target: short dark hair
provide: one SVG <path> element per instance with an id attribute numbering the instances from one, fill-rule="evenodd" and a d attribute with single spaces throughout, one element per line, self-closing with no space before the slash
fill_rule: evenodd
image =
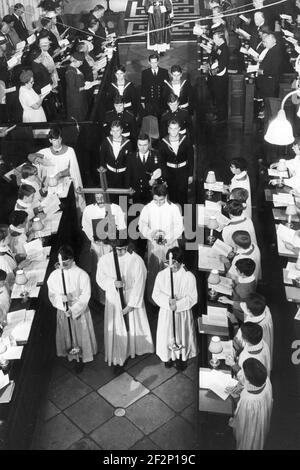
<path id="1" fill-rule="evenodd" d="M 171 92 L 167 100 L 167 103 L 173 103 L 178 101 L 179 99 L 179 98 L 176 94 L 172 93 Z"/>
<path id="2" fill-rule="evenodd" d="M 169 254 L 172 253 L 173 257 L 173 259 L 179 263 L 184 263 L 184 252 L 182 248 L 180 247 L 174 247 L 170 249 L 169 249 L 166 254 L 166 259 L 168 262 Z"/>
<path id="3" fill-rule="evenodd" d="M 28 215 L 26 211 L 20 210 L 14 210 L 9 216 L 9 223 L 14 226 L 17 227 L 25 223 L 25 222 L 28 217 Z"/>
<path id="4" fill-rule="evenodd" d="M 249 192 L 244 188 L 236 187 L 237 188 L 233 188 L 230 193 L 230 197 L 231 195 L 233 200 L 234 199 L 243 203 L 245 203 L 247 200 L 249 196 Z"/>
<path id="5" fill-rule="evenodd" d="M 171 74 L 175 72 L 183 73 L 182 72 L 182 68 L 178 65 L 173 65 L 170 70 Z"/>
<path id="6" fill-rule="evenodd" d="M 114 99 L 114 104 L 124 104 L 124 100 L 122 96 L 118 94 L 117 94 Z"/>
<path id="7" fill-rule="evenodd" d="M 30 61 L 34 61 L 36 59 L 41 56 L 42 50 L 40 49 L 41 48 L 37 46 L 32 48 L 29 55 L 29 59 Z"/>
<path id="8" fill-rule="evenodd" d="M 243 368 L 244 374 L 247 380 L 253 385 L 257 387 L 262 387 L 265 383 L 267 379 L 267 371 L 265 366 L 258 360 L 254 358 L 247 358 L 243 363 Z"/>
<path id="9" fill-rule="evenodd" d="M 243 158 L 235 158 L 230 161 L 230 166 L 234 166 L 242 171 L 247 170 L 248 165 L 246 160 Z"/>
<path id="10" fill-rule="evenodd" d="M 252 345 L 256 345 L 260 343 L 262 339 L 263 335 L 263 330 L 261 326 L 257 323 L 249 322 L 244 322 L 246 323 L 242 323 L 240 328 L 241 330 L 242 336 L 246 341 Z"/>
<path id="11" fill-rule="evenodd" d="M 150 141 L 150 136 L 146 133 L 143 133 L 139 134 L 137 141 L 138 140 L 144 140 L 142 141 L 147 140 L 149 143 Z"/>
<path id="12" fill-rule="evenodd" d="M 246 249 L 250 247 L 252 242 L 251 239 L 250 233 L 244 230 L 236 230 L 232 235 L 232 239 L 235 244 L 244 249 Z"/>
<path id="13" fill-rule="evenodd" d="M 18 192 L 18 198 L 22 200 L 24 197 L 28 197 L 35 193 L 36 191 L 34 187 L 30 185 L 24 184 L 20 186 Z"/>
<path id="14" fill-rule="evenodd" d="M 16 3 L 18 4 L 15 4 L 14 9 L 15 11 L 21 8 L 24 8 L 24 5 L 20 3 Z"/>
<path id="15" fill-rule="evenodd" d="M 244 300 L 248 308 L 254 317 L 262 315 L 266 307 L 266 300 L 264 296 L 260 294 L 255 292 L 255 293 L 248 294 L 250 295 Z"/>
<path id="16" fill-rule="evenodd" d="M 154 195 L 161 196 L 167 196 L 168 193 L 167 188 L 165 184 L 162 183 L 160 184 L 153 185 L 152 190 L 153 197 Z"/>
<path id="17" fill-rule="evenodd" d="M 225 207 L 229 214 L 233 216 L 240 216 L 242 213 L 244 209 L 243 205 L 241 202 L 234 199 L 228 201 Z"/>
<path id="18" fill-rule="evenodd" d="M 62 137 L 62 131 L 60 127 L 58 126 L 52 126 L 48 134 L 48 139 L 51 140 L 55 139 L 55 140 L 61 137 Z"/>
<path id="19" fill-rule="evenodd" d="M 0 269 L 0 281 L 5 281 L 7 277 L 7 274 L 4 270 Z"/>
<path id="20" fill-rule="evenodd" d="M 115 120 L 113 121 L 112 122 L 110 128 L 111 130 L 113 127 L 117 127 L 123 129 L 123 127 L 120 120 Z"/>
<path id="21" fill-rule="evenodd" d="M 51 23 L 51 19 L 47 17 L 42 17 L 40 21 L 41 21 L 41 25 L 44 27 Z M 40 40 L 40 37 L 39 38 Z"/>
<path id="22" fill-rule="evenodd" d="M 98 11 L 105 10 L 105 7 L 103 5 L 99 4 L 97 5 L 90 11 L 94 12 L 92 11 Z"/>
<path id="23" fill-rule="evenodd" d="M 100 23 L 99 22 L 96 18 L 90 18 L 88 22 L 88 28 L 92 28 Z"/>
<path id="24" fill-rule="evenodd" d="M 126 73 L 126 69 L 124 65 L 118 65 L 114 66 L 113 70 L 113 74 L 114 74 L 118 71 L 120 70 L 121 71 L 124 73 Z"/>
<path id="25" fill-rule="evenodd" d="M 74 252 L 71 246 L 67 245 L 63 245 L 59 248 L 58 253 L 60 256 L 61 254 L 62 260 L 64 260 L 74 259 Z"/>
<path id="26" fill-rule="evenodd" d="M 256 264 L 254 260 L 250 258 L 240 258 L 242 259 L 238 259 L 235 264 L 236 268 L 243 274 L 248 277 L 252 275 L 254 273 L 256 266 Z"/>
<path id="27" fill-rule="evenodd" d="M 157 53 L 153 53 L 149 55 L 148 59 L 149 63 L 151 59 L 157 59 L 159 62 L 159 55 Z"/>
<path id="28" fill-rule="evenodd" d="M 25 163 L 21 168 L 21 174 L 22 178 L 26 179 L 27 178 L 37 173 L 37 168 L 32 164 L 28 162 L 29 163 Z"/>
<path id="29" fill-rule="evenodd" d="M 171 125 L 179 125 L 180 128 L 180 124 L 178 120 L 176 119 L 172 119 L 168 121 L 168 127 Z"/>

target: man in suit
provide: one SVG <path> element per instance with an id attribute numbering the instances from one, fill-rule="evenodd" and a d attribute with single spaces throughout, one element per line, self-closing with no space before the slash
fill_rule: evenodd
<path id="1" fill-rule="evenodd" d="M 259 96 L 263 99 L 267 97 L 278 97 L 279 89 L 279 82 L 281 73 L 282 65 L 282 56 L 281 49 L 277 43 L 276 37 L 274 33 L 270 33 L 264 36 L 264 44 L 267 52 L 260 64 L 260 68 L 258 72 L 258 76 L 256 80 L 256 84 Z"/>
<path id="2" fill-rule="evenodd" d="M 103 127 L 107 136 L 109 136 L 112 122 L 117 120 L 121 123 L 123 130 L 122 134 L 124 138 L 125 137 L 130 139 L 135 142 L 137 135 L 137 125 L 135 117 L 132 112 L 128 111 L 129 110 L 124 109 L 124 102 L 122 96 L 116 96 L 114 103 L 114 110 L 109 110 L 111 111 L 106 112 L 104 120 Z"/>
<path id="3" fill-rule="evenodd" d="M 6 23 L 8 30 L 6 34 L 7 34 L 8 38 L 7 37 L 8 41 L 13 45 L 14 49 L 18 43 L 22 41 L 21 40 L 14 28 L 14 16 L 12 15 L 5 15 L 2 20 L 3 23 Z"/>
<path id="4" fill-rule="evenodd" d="M 99 21 L 96 19 L 91 17 L 88 23 L 88 27 L 86 31 L 87 35 L 85 33 L 81 35 L 85 39 L 89 41 L 93 44 L 93 50 L 91 54 L 92 57 L 96 60 L 97 60 L 97 56 L 102 52 L 102 46 L 105 41 L 106 33 L 104 27 L 103 30 L 99 27 Z"/>
<path id="5" fill-rule="evenodd" d="M 162 159 L 157 151 L 150 148 L 150 137 L 146 134 L 142 134 L 138 137 L 137 144 L 138 150 L 127 158 L 127 170 L 125 179 L 126 183 L 126 187 L 132 187 L 135 191 L 133 198 L 133 202 L 146 204 L 152 200 L 152 194 L 151 189 L 156 179 L 156 175 L 159 178 L 164 176 L 165 172 Z M 156 171 L 160 168 L 160 172 Z"/>
<path id="6" fill-rule="evenodd" d="M 162 104 L 162 92 L 164 81 L 169 79 L 168 72 L 166 69 L 159 67 L 159 58 L 158 54 L 150 54 L 149 59 L 150 68 L 145 69 L 142 73 L 141 84 L 141 104 L 145 111 L 145 115 L 153 115 L 159 118 L 163 111 Z"/>
<path id="7" fill-rule="evenodd" d="M 23 16 L 25 11 L 24 7 L 21 3 L 17 3 L 14 7 L 14 16 L 13 14 L 14 20 L 14 28 L 16 32 L 21 40 L 22 41 L 27 39 L 29 35 L 26 25 L 22 17 Z"/>

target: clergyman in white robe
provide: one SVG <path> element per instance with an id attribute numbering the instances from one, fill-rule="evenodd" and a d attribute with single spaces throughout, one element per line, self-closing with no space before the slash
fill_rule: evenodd
<path id="1" fill-rule="evenodd" d="M 126 286 L 123 289 L 126 305 L 134 308 L 127 314 L 129 325 L 129 331 L 127 331 L 124 317 L 122 313 L 122 308 L 119 293 L 115 286 L 115 282 L 117 279 L 113 255 L 112 252 L 104 255 L 99 259 L 96 277 L 97 283 L 106 292 L 104 328 L 105 360 L 109 366 L 114 365 L 118 365 L 122 366 L 128 357 L 134 358 L 137 355 L 141 355 L 154 352 L 154 348 L 150 329 L 144 303 L 144 294 L 146 278 L 146 269 L 143 261 L 141 257 L 135 253 L 129 253 L 128 251 L 123 255 L 118 257 L 122 280 Z"/>
<path id="2" fill-rule="evenodd" d="M 241 393 L 233 418 L 231 418 L 229 423 L 233 430 L 236 441 L 236 450 L 263 450 L 264 444 L 269 431 L 273 404 L 272 390 L 272 386 L 268 376 L 265 383 L 262 387 L 257 387 L 251 384 L 246 380 L 245 386 Z"/>
<path id="3" fill-rule="evenodd" d="M 173 313 L 169 306 L 169 300 L 171 296 L 170 269 L 166 268 L 158 273 L 155 282 L 152 297 L 156 304 L 160 307 L 157 327 L 156 346 L 156 353 L 163 362 L 174 361 L 180 358 L 180 353 L 183 362 L 197 355 L 197 343 L 195 327 L 192 310 L 192 307 L 196 304 L 198 300 L 195 276 L 190 272 L 185 270 L 183 265 L 177 272 L 173 272 L 174 294 L 177 298 L 175 316 L 176 343 L 184 347 L 179 351 L 174 351 L 170 349 L 170 345 L 174 342 L 173 321 Z"/>
<path id="4" fill-rule="evenodd" d="M 67 294 L 71 296 L 69 303 L 69 309 L 72 313 L 71 322 L 72 335 L 74 340 L 75 346 L 79 346 L 82 350 L 80 355 L 83 363 L 89 362 L 93 360 L 93 356 L 97 353 L 97 344 L 95 336 L 93 324 L 88 304 L 91 294 L 90 280 L 88 274 L 74 263 L 70 268 L 64 270 L 66 289 Z M 68 356 L 69 361 L 75 358 L 66 352 L 71 348 L 71 340 L 69 332 L 68 319 L 65 313 L 65 307 L 63 301 L 64 290 L 63 287 L 61 270 L 57 269 L 50 274 L 47 282 L 50 302 L 57 310 L 57 319 L 56 340 L 57 356 Z"/>

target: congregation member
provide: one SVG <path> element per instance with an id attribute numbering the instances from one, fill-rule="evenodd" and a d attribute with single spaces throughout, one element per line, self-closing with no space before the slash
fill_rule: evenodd
<path id="1" fill-rule="evenodd" d="M 14 28 L 19 37 L 21 41 L 26 41 L 29 35 L 29 33 L 27 27 L 25 23 L 24 18 L 25 9 L 23 4 L 19 3 L 16 3 L 14 7 L 14 14 L 13 12 L 14 20 Z"/>
<path id="2" fill-rule="evenodd" d="M 161 157 L 166 168 L 166 178 L 168 186 L 168 191 L 170 199 L 175 203 L 179 203 L 182 207 L 188 200 L 188 186 L 193 182 L 194 160 L 194 150 L 187 136 L 180 134 L 180 123 L 176 120 L 170 120 L 168 127 L 168 135 L 163 138 L 160 143 L 159 150 Z"/>
<path id="3" fill-rule="evenodd" d="M 150 67 L 142 71 L 141 80 L 141 103 L 144 110 L 144 115 L 151 115 L 155 116 L 159 119 L 164 109 L 164 105 L 162 100 L 162 96 L 164 84 L 165 79 L 167 82 L 169 78 L 168 70 L 159 66 L 159 55 L 155 53 L 154 54 L 150 54 L 148 60 Z"/>
<path id="4" fill-rule="evenodd" d="M 67 116 L 67 120 L 83 121 L 87 118 L 88 108 L 88 99 L 86 95 L 85 79 L 83 73 L 79 70 L 83 63 L 84 57 L 83 53 L 73 52 L 71 56 L 70 64 L 66 71 L 65 75 L 66 85 L 66 94 Z"/>
<path id="5" fill-rule="evenodd" d="M 222 238 L 224 242 L 234 248 L 233 233 L 239 230 L 246 231 L 250 234 L 251 240 L 252 243 L 257 244 L 256 236 L 254 226 L 252 220 L 248 218 L 243 215 L 244 208 L 242 203 L 238 201 L 234 200 L 229 200 L 226 205 L 225 209 L 229 216 L 230 222 L 223 228 L 222 233 Z"/>
<path id="6" fill-rule="evenodd" d="M 21 84 L 19 91 L 19 100 L 21 105 L 23 109 L 23 119 L 22 119 L 24 123 L 45 122 L 47 121 L 45 113 L 42 105 L 43 101 L 42 95 L 39 95 L 34 91 L 33 86 L 34 82 L 33 73 L 31 70 L 21 71 L 20 80 Z"/>
<path id="7" fill-rule="evenodd" d="M 17 44 L 21 42 L 21 40 L 14 27 L 14 18 L 16 18 L 12 15 L 5 15 L 2 19 L 2 26 L 4 22 L 7 28 L 6 36 L 9 42 L 13 47 L 13 49 L 16 49 Z"/>
<path id="8" fill-rule="evenodd" d="M 70 354 L 70 349 L 76 346 L 80 348 L 78 355 L 79 359 L 75 366 L 75 371 L 81 373 L 86 362 L 92 362 L 97 352 L 97 343 L 94 331 L 93 323 L 88 305 L 91 294 L 90 280 L 88 274 L 76 265 L 72 248 L 69 246 L 65 245 L 60 247 L 58 253 L 61 257 L 63 266 L 58 263 L 55 270 L 50 275 L 47 282 L 49 299 L 51 303 L 57 310 L 56 347 L 56 352 L 58 357 L 67 357 L 70 362 L 74 359 L 74 355 Z M 65 292 L 62 274 L 62 268 L 65 285 Z M 71 327 L 72 337 L 68 328 Z"/>
<path id="9" fill-rule="evenodd" d="M 155 280 L 152 296 L 153 300 L 160 307 L 157 327 L 156 346 L 156 353 L 168 369 L 174 365 L 179 370 L 185 370 L 188 364 L 188 360 L 196 356 L 198 352 L 196 333 L 193 315 L 192 308 L 197 303 L 198 297 L 195 276 L 185 268 L 184 261 L 184 254 L 182 249 L 177 246 L 167 251 L 166 258 L 168 262 L 170 252 L 172 255 L 172 265 L 159 272 Z M 170 271 L 172 268 L 174 288 L 174 299 L 171 294 Z M 173 316 L 175 316 L 175 323 L 173 323 Z M 181 349 L 175 348 L 177 344 Z"/>
<path id="10" fill-rule="evenodd" d="M 49 43 L 49 48 L 48 50 L 50 55 L 52 56 L 59 52 L 60 48 L 59 44 L 58 39 L 55 34 L 51 31 L 52 27 L 52 22 L 51 18 L 44 17 L 40 19 L 42 27 L 42 28 L 38 34 L 38 38 L 39 40 L 43 38 L 48 38 L 50 45 Z"/>
<path id="11" fill-rule="evenodd" d="M 50 41 L 48 36 L 43 36 L 41 35 L 38 40 L 38 47 L 39 47 L 41 51 L 41 55 L 39 58 L 39 63 L 45 66 L 48 71 L 51 77 L 53 90 L 57 88 L 59 79 L 58 74 L 55 63 L 51 54 L 50 47 Z"/>
<path id="12" fill-rule="evenodd" d="M 9 312 L 11 301 L 9 290 L 7 286 L 7 272 L 2 269 L 0 269 L 0 328 L 7 323 L 7 313 Z"/>
<path id="13" fill-rule="evenodd" d="M 166 254 L 168 250 L 178 245 L 178 240 L 181 236 L 183 232 L 183 222 L 178 206 L 168 200 L 168 192 L 165 184 L 158 184 L 153 186 L 152 190 L 153 198 L 151 202 L 144 206 L 140 214 L 138 228 L 140 233 L 147 241 L 147 267 L 148 271 L 147 282 L 147 299 L 153 304 L 152 293 L 154 284 L 157 273 L 163 269 L 166 258 Z"/>
<path id="14" fill-rule="evenodd" d="M 133 200 L 136 203 L 140 203 L 145 204 L 150 202 L 152 198 L 152 194 L 151 190 L 153 185 L 157 182 L 157 180 L 164 177 L 165 173 L 164 163 L 159 152 L 150 148 L 150 137 L 146 134 L 140 134 L 137 141 L 137 151 L 129 155 L 128 159 L 127 168 L 125 179 L 125 186 L 134 189 Z"/>
<path id="15" fill-rule="evenodd" d="M 109 86 L 106 95 L 106 104 L 107 110 L 112 110 L 114 106 L 114 103 L 116 96 L 121 96 L 123 100 L 125 109 L 131 111 L 135 117 L 137 114 L 137 96 L 136 89 L 133 83 L 125 78 L 126 70 L 125 66 L 121 65 L 114 66 L 113 74 L 113 78 Z"/>
<path id="16" fill-rule="evenodd" d="M 254 358 L 247 358 L 243 364 L 243 371 L 245 378 L 245 384 L 240 396 L 233 418 L 230 418 L 229 425 L 233 428 L 233 432 L 236 440 L 236 450 L 262 450 L 264 446 L 270 427 L 273 402 L 272 390 L 272 386 L 267 374 L 267 370 L 261 362 Z"/>
<path id="17" fill-rule="evenodd" d="M 87 34 L 82 34 L 82 39 L 88 41 L 92 47 L 92 55 L 95 61 L 98 57 L 99 57 L 102 52 L 103 44 L 105 40 L 105 36 L 102 36 L 98 34 L 99 26 L 100 26 L 99 22 L 95 18 L 91 18 L 88 23 L 88 27 L 86 33 L 89 33 Z"/>
<path id="18" fill-rule="evenodd" d="M 127 239 L 120 238 L 114 241 L 122 280 L 117 280 L 114 256 L 112 252 L 105 254 L 99 258 L 96 278 L 98 284 L 105 292 L 104 347 L 105 345 L 105 361 L 109 366 L 113 365 L 123 367 L 128 357 L 133 358 L 137 355 L 141 355 L 154 352 L 154 348 L 152 338 L 144 302 L 144 294 L 146 279 L 146 269 L 142 258 L 134 252 L 129 252 Z M 125 304 L 125 308 L 121 303 L 119 288 L 123 289 Z"/>

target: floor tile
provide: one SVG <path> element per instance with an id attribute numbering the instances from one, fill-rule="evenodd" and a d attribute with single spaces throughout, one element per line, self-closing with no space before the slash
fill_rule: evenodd
<path id="1" fill-rule="evenodd" d="M 160 450 L 160 447 L 156 446 L 158 445 L 156 444 L 147 437 L 146 437 L 141 440 L 137 442 L 134 446 L 129 449 L 132 450 Z"/>
<path id="2" fill-rule="evenodd" d="M 92 391 L 90 387 L 69 372 L 61 377 L 60 377 L 52 383 L 51 383 L 48 395 L 48 397 L 56 406 L 62 410 L 68 407 L 90 392 Z"/>
<path id="3" fill-rule="evenodd" d="M 188 377 L 196 384 L 198 383 L 198 373 L 199 369 L 198 364 L 198 358 L 193 358 L 192 360 L 188 361 L 188 367 L 183 371 L 184 375 L 185 375 Z"/>
<path id="4" fill-rule="evenodd" d="M 95 430 L 91 435 L 92 439 L 98 444 L 105 450 L 123 450 L 131 448 L 137 441 L 142 439 L 143 435 L 126 417 L 113 417 L 107 422 Z"/>
<path id="5" fill-rule="evenodd" d="M 83 436 L 82 432 L 65 416 L 61 413 L 45 423 L 41 430 L 41 432 L 38 440 L 40 447 L 49 450 L 63 450 L 68 448 L 75 442 L 82 438 Z"/>
<path id="6" fill-rule="evenodd" d="M 42 403 L 40 411 L 40 416 L 43 421 L 46 421 L 50 419 L 60 413 L 60 409 L 55 406 L 50 400 L 47 399 Z"/>
<path id="7" fill-rule="evenodd" d="M 98 353 L 92 362 L 86 364 L 83 371 L 80 375 L 80 379 L 95 390 L 96 390 L 100 387 L 114 378 L 115 378 L 114 368 L 109 366 L 105 363 L 103 353 Z"/>
<path id="8" fill-rule="evenodd" d="M 137 356 L 136 355 L 134 359 L 130 358 L 126 361 L 124 368 L 124 370 L 128 371 L 130 368 L 134 366 L 138 363 L 144 360 L 151 355 L 147 354 L 144 354 L 146 355 Z"/>
<path id="9" fill-rule="evenodd" d="M 148 357 L 134 366 L 129 368 L 128 371 L 135 379 L 141 382 L 145 386 L 151 390 L 153 389 L 177 373 L 175 368 L 167 369 L 157 356 L 153 354 Z"/>
<path id="10" fill-rule="evenodd" d="M 193 403 L 181 412 L 181 416 L 185 418 L 192 426 L 196 428 L 198 420 L 198 416 L 197 405 L 195 401 L 194 403 Z"/>
<path id="11" fill-rule="evenodd" d="M 171 420 L 169 421 L 163 426 L 150 435 L 151 440 L 165 450 L 193 450 L 197 448 L 196 436 L 192 426 L 188 423 L 180 416 L 176 416 Z"/>
<path id="12" fill-rule="evenodd" d="M 53 368 L 52 367 L 51 379 L 52 381 L 60 377 L 68 372 L 68 368 L 65 365 L 65 361 L 64 361 L 59 358 L 55 361 Z"/>
<path id="13" fill-rule="evenodd" d="M 106 399 L 110 403 L 115 407 L 119 407 L 126 408 L 133 403 L 145 395 L 150 391 L 139 382 L 135 380 L 132 376 L 125 372 L 111 381 L 107 384 L 100 388 L 99 387 L 98 393 Z"/>
<path id="14" fill-rule="evenodd" d="M 81 430 L 87 434 L 98 427 L 113 416 L 113 407 L 109 405 L 106 401 L 95 392 L 93 392 L 83 398 L 70 407 L 65 410 L 64 412 Z"/>
<path id="15" fill-rule="evenodd" d="M 84 438 L 72 444 L 68 449 L 69 450 L 101 450 L 101 449 L 93 440 L 88 437 L 84 437 Z"/>
<path id="16" fill-rule="evenodd" d="M 174 416 L 174 412 L 158 398 L 154 394 L 149 394 L 140 400 L 129 407 L 126 411 L 126 417 L 129 419 L 146 435 L 152 432 Z"/>
<path id="17" fill-rule="evenodd" d="M 195 385 L 186 377 L 182 374 L 178 374 L 173 377 L 155 389 L 154 388 L 153 393 L 163 400 L 166 404 L 179 413 L 181 411 L 193 402 L 196 398 L 196 394 Z"/>

